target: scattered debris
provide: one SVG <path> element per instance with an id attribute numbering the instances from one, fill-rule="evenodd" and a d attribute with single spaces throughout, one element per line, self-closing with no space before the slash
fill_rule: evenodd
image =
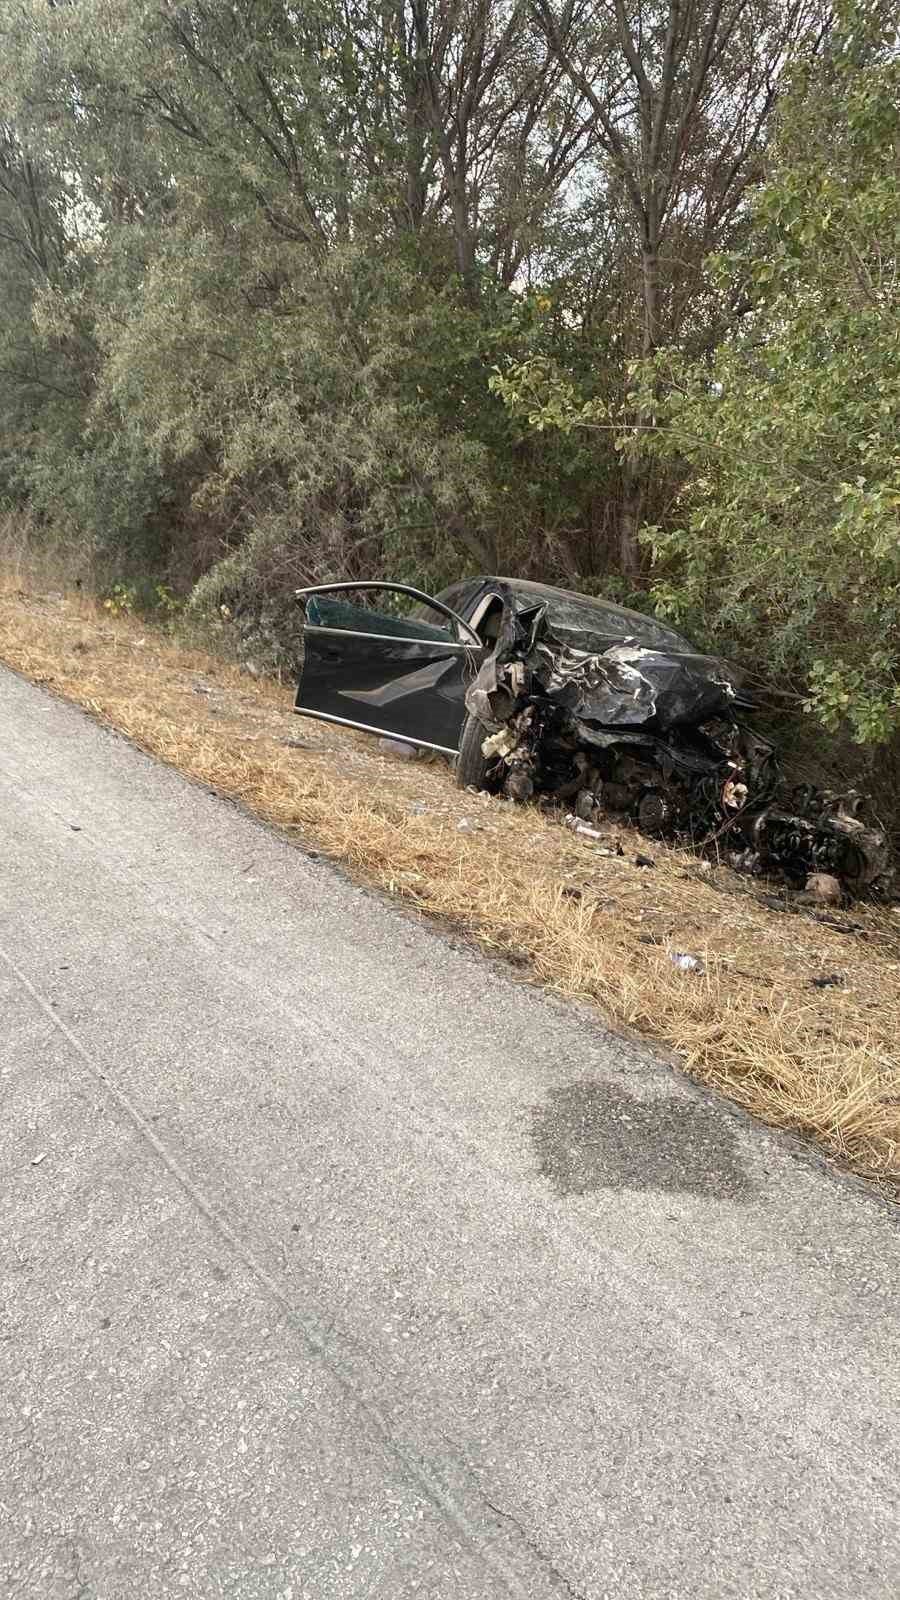
<path id="1" fill-rule="evenodd" d="M 492 787 L 521 802 L 538 793 L 574 804 L 565 824 L 588 838 L 604 837 L 593 824 L 600 813 L 624 814 L 649 836 L 688 839 L 744 873 L 780 877 L 793 888 L 808 888 L 818 903 L 840 903 L 844 889 L 854 893 L 886 893 L 892 880 L 886 833 L 864 818 L 862 798 L 853 791 L 840 795 L 807 786 L 790 790 L 780 775 L 773 746 L 737 715 L 751 705 L 726 665 L 716 658 L 642 646 L 632 640 L 594 650 L 586 633 L 550 632 L 545 604 L 519 611 L 505 603 L 496 648 L 482 665 L 466 694 L 467 709 L 487 730 L 482 752 L 494 762 L 487 776 Z M 837 884 L 837 900 L 816 887 L 817 878 Z"/>
<path id="2" fill-rule="evenodd" d="M 47 1151 L 42 1152 L 32 1159 L 31 1165 L 36 1167 L 43 1163 L 47 1155 Z"/>
<path id="3" fill-rule="evenodd" d="M 564 819 L 564 825 L 579 836 L 596 841 L 604 847 L 596 849 L 595 854 L 610 857 L 621 857 L 625 855 L 621 842 L 618 838 L 588 824 L 573 814 L 567 814 Z"/>
<path id="4" fill-rule="evenodd" d="M 864 940 L 869 936 L 862 923 L 854 920 L 840 920 L 826 913 L 813 911 L 811 915 L 817 922 L 838 932 L 846 934 L 859 934 Z"/>
<path id="5" fill-rule="evenodd" d="M 586 822 L 574 814 L 568 814 L 565 818 L 565 825 L 578 835 L 602 841 L 604 835 L 602 831 L 591 826 Z"/>
<path id="6" fill-rule="evenodd" d="M 700 958 L 688 953 L 673 950 L 669 952 L 669 958 L 673 966 L 682 971 L 695 973 L 702 976 L 706 970 L 704 964 Z"/>

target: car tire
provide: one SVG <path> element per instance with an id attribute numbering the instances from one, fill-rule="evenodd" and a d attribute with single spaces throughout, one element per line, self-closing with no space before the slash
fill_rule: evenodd
<path id="1" fill-rule="evenodd" d="M 471 788 L 478 790 L 489 789 L 488 772 L 493 763 L 491 759 L 483 754 L 482 745 L 487 735 L 487 729 L 469 713 L 464 724 L 458 754 L 455 765 L 456 784 L 462 789 Z"/>

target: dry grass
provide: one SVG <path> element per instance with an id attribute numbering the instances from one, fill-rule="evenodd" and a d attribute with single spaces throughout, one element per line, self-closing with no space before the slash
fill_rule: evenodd
<path id="1" fill-rule="evenodd" d="M 391 760 L 367 737 L 292 718 L 290 686 L 252 680 L 213 657 L 181 648 L 134 619 L 112 619 L 79 596 L 40 596 L 21 571 L 0 582 L 0 658 L 124 732 L 144 748 L 319 848 L 416 908 L 452 921 L 560 993 L 596 1003 L 608 1019 L 675 1049 L 685 1069 L 771 1124 L 809 1135 L 858 1170 L 895 1186 L 900 1180 L 900 916 L 888 909 L 858 908 L 829 927 L 808 912 L 775 909 L 762 888 L 719 868 L 709 873 L 687 853 L 654 846 L 652 870 L 633 865 L 647 842 L 612 824 L 603 846 L 578 839 L 542 812 L 455 790 L 445 765 Z M 669 956 L 675 950 L 692 952 L 704 962 L 704 974 L 677 971 Z M 818 989 L 814 977 L 840 974 L 840 985 Z"/>

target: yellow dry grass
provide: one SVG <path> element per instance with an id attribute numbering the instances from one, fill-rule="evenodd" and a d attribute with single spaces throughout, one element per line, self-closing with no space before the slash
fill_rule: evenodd
<path id="1" fill-rule="evenodd" d="M 653 846 L 650 870 L 633 864 L 648 843 L 612 823 L 602 845 L 574 837 L 551 814 L 456 790 L 445 765 L 390 760 L 371 739 L 291 717 L 291 686 L 252 680 L 214 656 L 182 648 L 140 620 L 110 617 L 80 595 L 40 595 L 20 570 L 0 583 L 0 659 L 119 729 L 153 754 L 244 805 L 429 915 L 447 919 L 563 995 L 597 1004 L 607 1019 L 672 1048 L 685 1069 L 769 1123 L 813 1137 L 832 1154 L 892 1188 L 900 1181 L 900 917 L 892 909 L 855 908 L 831 927 L 807 911 L 773 909 L 771 894 L 719 867 L 710 872 L 683 851 Z M 685 950 L 702 959 L 703 974 L 675 969 L 670 953 Z M 812 979 L 834 973 L 841 983 L 819 990 Z"/>

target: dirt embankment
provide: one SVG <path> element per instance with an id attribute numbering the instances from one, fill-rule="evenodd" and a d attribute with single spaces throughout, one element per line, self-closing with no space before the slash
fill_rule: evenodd
<path id="1" fill-rule="evenodd" d="M 558 992 L 596 1003 L 606 1018 L 674 1049 L 684 1068 L 766 1121 L 814 1137 L 830 1152 L 900 1193 L 900 915 L 895 909 L 866 907 L 818 913 L 779 891 L 646 840 L 611 821 L 599 840 L 576 837 L 551 813 L 457 790 L 445 764 L 385 757 L 373 739 L 293 717 L 291 685 L 252 679 L 212 656 L 185 649 L 138 619 L 110 616 L 79 594 L 41 591 L 17 574 L 0 583 L 0 659 L 127 734 L 145 749 L 254 811 L 425 913 L 447 919 Z"/>

